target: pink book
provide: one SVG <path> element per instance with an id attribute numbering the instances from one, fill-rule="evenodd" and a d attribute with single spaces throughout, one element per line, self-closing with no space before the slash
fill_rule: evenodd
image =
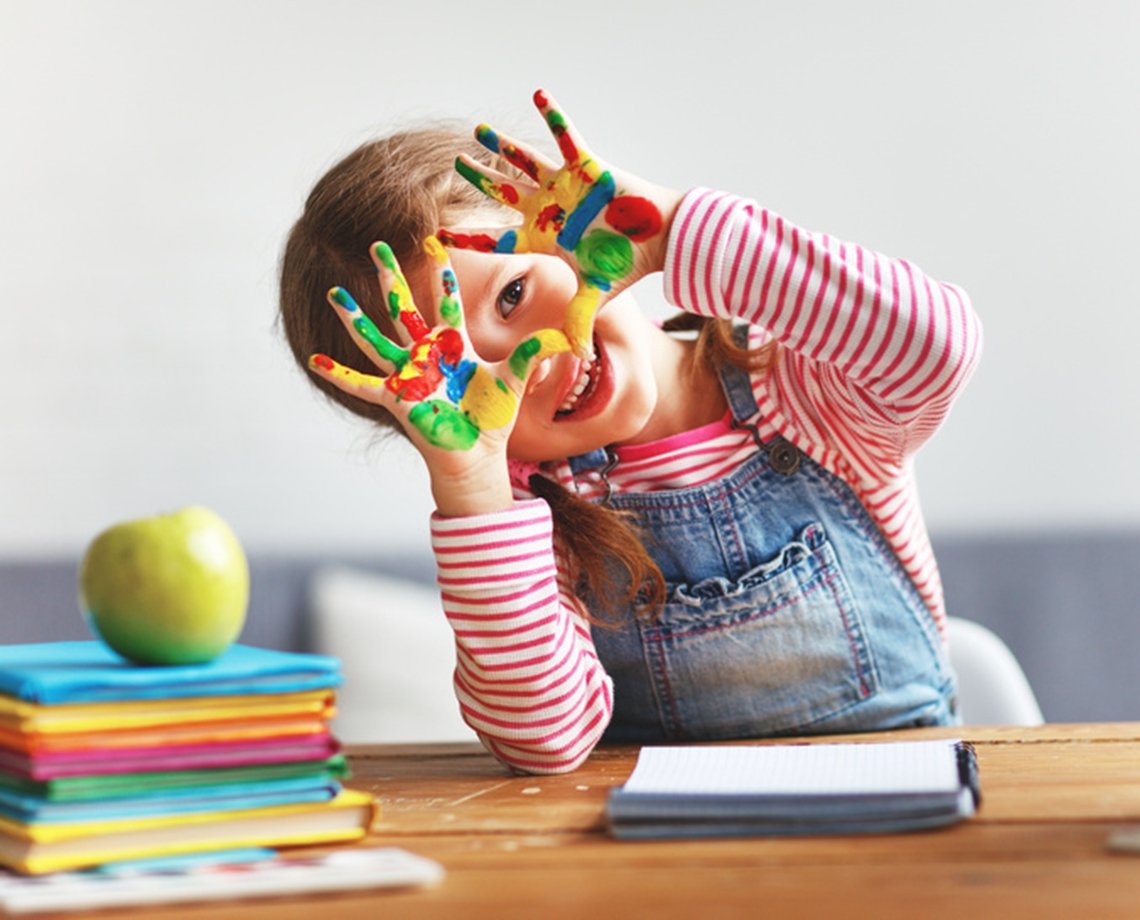
<path id="1" fill-rule="evenodd" d="M 121 749 L 111 751 L 55 752 L 30 756 L 0 749 L 0 771 L 37 781 L 66 777 L 103 775 L 125 773 L 247 766 L 319 759 L 331 756 L 340 749 L 332 734 L 326 732 L 299 738 L 291 737 L 192 745 Z"/>

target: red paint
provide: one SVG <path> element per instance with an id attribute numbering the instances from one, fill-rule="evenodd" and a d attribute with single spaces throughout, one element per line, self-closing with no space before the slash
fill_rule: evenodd
<path id="1" fill-rule="evenodd" d="M 494 252 L 498 241 L 489 235 L 483 234 L 472 235 L 463 233 L 455 233 L 442 229 L 435 234 L 442 244 L 453 248 L 486 252 Z"/>
<path id="2" fill-rule="evenodd" d="M 546 232 L 549 228 L 556 232 L 561 231 L 565 217 L 565 212 L 563 208 L 556 203 L 552 203 L 540 211 L 535 219 L 536 226 L 539 231 Z"/>
<path id="3" fill-rule="evenodd" d="M 438 359 L 444 360 L 450 365 L 455 365 L 462 357 L 464 346 L 462 337 L 457 330 L 450 328 L 442 329 L 436 340 Z"/>
<path id="4" fill-rule="evenodd" d="M 441 330 L 434 336 L 426 335 L 412 347 L 410 362 L 418 373 L 414 376 L 390 375 L 385 381 L 388 388 L 402 400 L 413 402 L 423 401 L 434 394 L 445 377 L 440 366 L 443 361 L 450 365 L 456 365 L 462 357 L 464 346 L 463 338 L 456 329 L 447 328 Z"/>
<path id="5" fill-rule="evenodd" d="M 581 154 L 563 124 L 551 124 L 547 114 L 550 107 L 550 99 L 542 89 L 536 91 L 533 98 L 536 105 L 547 121 L 549 127 L 557 142 L 565 161 L 572 164 L 578 162 Z M 555 112 L 560 121 L 564 119 L 561 113 Z"/>
<path id="6" fill-rule="evenodd" d="M 519 200 L 519 194 L 515 186 L 503 183 L 497 186 L 500 195 L 504 202 L 511 204 L 517 204 Z"/>
<path id="7" fill-rule="evenodd" d="M 401 321 L 407 331 L 412 338 L 417 340 L 427 336 L 430 332 L 430 328 L 419 314 L 413 309 L 409 310 L 402 310 L 399 315 Z"/>
<path id="8" fill-rule="evenodd" d="M 389 390 L 396 394 L 399 399 L 414 402 L 422 401 L 434 393 L 441 379 L 442 375 L 437 368 L 425 368 L 425 371 L 434 371 L 434 373 L 425 373 L 416 377 L 403 378 L 398 375 L 393 375 L 387 378 L 385 382 Z"/>
<path id="9" fill-rule="evenodd" d="M 564 159 L 568 163 L 577 163 L 580 157 L 580 154 L 571 137 L 562 126 L 555 126 L 551 129 L 555 136 L 559 147 Z"/>
<path id="10" fill-rule="evenodd" d="M 327 355 L 321 354 L 315 354 L 310 359 L 311 364 L 324 370 L 331 371 L 335 369 L 335 363 Z"/>
<path id="11" fill-rule="evenodd" d="M 635 196 L 620 196 L 613 199 L 606 209 L 604 216 L 608 224 L 635 242 L 643 242 L 658 234 L 662 229 L 663 221 L 660 211 L 652 202 L 644 198 Z"/>
<path id="12" fill-rule="evenodd" d="M 513 165 L 525 173 L 533 180 L 539 182 L 539 169 L 536 162 L 513 145 L 504 145 L 501 149 L 503 156 Z"/>

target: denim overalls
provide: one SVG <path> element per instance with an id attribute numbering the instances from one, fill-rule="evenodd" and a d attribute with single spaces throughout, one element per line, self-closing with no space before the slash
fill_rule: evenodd
<path id="1" fill-rule="evenodd" d="M 646 534 L 646 544 L 668 585 L 665 606 L 656 622 L 642 622 L 629 615 L 617 630 L 595 625 L 592 632 L 598 655 L 615 684 L 613 718 L 604 738 L 608 741 L 706 740 L 806 733 L 828 733 L 956 723 L 955 684 L 938 630 L 926 605 L 852 489 L 782 438 L 762 444 L 750 419 L 759 414 L 747 372 L 728 366 L 719 375 L 736 425 L 751 429 L 761 449 L 728 476 L 694 488 L 611 495 L 610 506 L 635 512 Z M 598 468 L 611 460 L 600 450 L 570 460 L 575 472 Z"/>

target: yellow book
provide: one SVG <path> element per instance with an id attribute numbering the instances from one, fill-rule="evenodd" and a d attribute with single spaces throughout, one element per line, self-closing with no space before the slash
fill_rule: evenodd
<path id="1" fill-rule="evenodd" d="M 248 847 L 273 847 L 322 844 L 363 839 L 378 818 L 379 806 L 370 794 L 346 789 L 330 802 L 300 803 L 237 811 L 160 816 L 80 824 L 51 823 L 28 825 L 0 818 L 0 864 L 29 875 L 83 868 L 108 862 Z"/>
<path id="2" fill-rule="evenodd" d="M 12 733 L 42 734 L 100 731 L 226 720 L 243 721 L 253 719 L 309 716 L 328 719 L 333 713 L 335 694 L 330 688 L 277 694 L 260 694 L 133 700 L 121 702 L 38 704 L 0 693 L 0 727 Z"/>

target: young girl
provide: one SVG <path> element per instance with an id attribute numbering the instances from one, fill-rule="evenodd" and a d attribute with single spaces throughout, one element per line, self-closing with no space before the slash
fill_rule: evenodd
<path id="1" fill-rule="evenodd" d="M 594 157 L 554 102 L 540 91 L 535 102 L 559 144 L 561 165 L 481 125 L 477 145 L 447 130 L 411 132 L 366 145 L 335 166 L 315 187 L 287 243 L 282 264 L 281 312 L 293 353 L 322 389 L 353 411 L 401 431 L 417 446 L 428 467 L 437 510 L 431 523 L 444 609 L 457 637 L 455 688 L 464 717 L 494 755 L 515 770 L 543 773 L 575 769 L 600 740 L 647 742 L 872 730 L 955 721 L 954 682 L 944 650 L 942 591 L 916 495 L 912 456 L 943 420 L 979 357 L 981 330 L 962 290 L 926 277 L 913 265 L 801 229 L 751 201 L 700 187 L 682 195 L 620 172 Z M 658 270 L 682 318 L 661 329 L 640 313 L 626 288 Z M 361 351 L 376 366 L 361 373 Z"/>

